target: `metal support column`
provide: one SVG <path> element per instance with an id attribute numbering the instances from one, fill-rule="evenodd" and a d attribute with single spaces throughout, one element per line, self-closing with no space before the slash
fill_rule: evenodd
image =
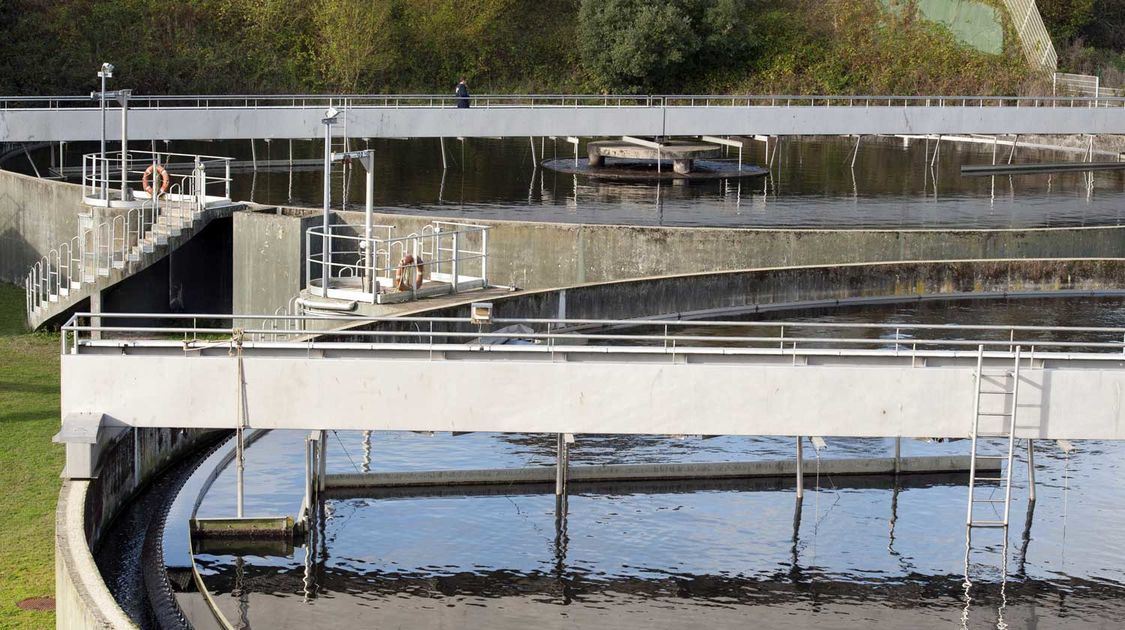
<path id="1" fill-rule="evenodd" d="M 321 276 L 323 297 L 327 297 L 330 283 L 330 270 L 331 254 L 329 234 L 331 187 L 331 127 L 334 121 L 334 116 L 327 116 L 322 122 L 325 128 L 324 147 L 323 208 L 322 227 L 323 231 L 322 242 Z"/>
<path id="2" fill-rule="evenodd" d="M 798 436 L 796 439 L 796 458 L 797 464 L 796 479 L 797 497 L 798 499 L 803 498 L 804 491 L 803 482 L 803 450 L 802 437 Z"/>
<path id="3" fill-rule="evenodd" d="M 327 465 L 327 431 L 321 430 L 320 432 L 318 465 L 318 480 L 317 487 L 318 491 L 323 491 L 326 487 Z"/>
<path id="4" fill-rule="evenodd" d="M 895 437 L 894 464 L 894 471 L 896 476 L 901 473 L 901 437 Z"/>
<path id="5" fill-rule="evenodd" d="M 567 484 L 569 460 L 568 447 L 566 436 L 560 432 L 557 437 L 556 485 L 555 490 L 556 496 L 563 496 L 567 491 Z"/>
<path id="6" fill-rule="evenodd" d="M 529 141 L 531 149 L 533 167 L 537 166 L 538 162 L 536 154 L 536 149 L 534 143 L 534 137 L 529 135 Z"/>
<path id="7" fill-rule="evenodd" d="M 365 272 L 364 277 L 364 291 L 374 294 L 379 288 L 375 286 L 372 272 L 373 256 L 372 230 L 373 210 L 374 174 L 373 155 L 368 149 L 367 154 L 363 159 L 363 164 L 366 170 L 365 230 L 364 265 Z"/>
<path id="8" fill-rule="evenodd" d="M 128 156 L 128 100 L 132 90 L 121 90 L 119 93 L 122 107 L 121 122 L 121 198 L 124 202 L 129 199 L 127 184 Z"/>
<path id="9" fill-rule="evenodd" d="M 255 171 L 258 169 L 256 155 L 256 145 L 255 140 L 251 137 L 250 142 L 252 162 L 252 170 Z"/>
<path id="10" fill-rule="evenodd" d="M 1036 486 L 1035 475 L 1034 452 L 1034 440 L 1029 438 L 1027 441 L 1027 455 L 1028 477 L 1028 490 L 1029 494 L 1028 499 L 1033 504 L 1036 500 Z"/>
<path id="11" fill-rule="evenodd" d="M 446 152 L 444 142 L 444 137 L 440 137 L 439 140 L 440 145 L 442 162 L 443 170 L 448 169 Z"/>

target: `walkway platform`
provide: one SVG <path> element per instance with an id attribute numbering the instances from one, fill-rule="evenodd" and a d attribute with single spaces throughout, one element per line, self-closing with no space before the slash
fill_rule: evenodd
<path id="1" fill-rule="evenodd" d="M 319 338 L 326 318 L 281 318 L 297 324 L 281 332 L 263 324 L 278 317 L 238 317 L 264 325 L 243 328 L 239 347 L 232 327 L 193 327 L 191 316 L 114 315 L 114 318 L 158 318 L 164 323 L 157 328 L 91 326 L 89 315 L 78 315 L 63 329 L 62 414 L 101 413 L 115 426 L 233 428 L 238 420 L 233 413 L 243 405 L 248 428 L 601 434 L 724 435 L 968 438 L 974 425 L 978 357 L 990 378 L 1006 379 L 1018 354 L 1022 363 L 1015 436 L 1036 439 L 1125 439 L 1125 411 L 1116 392 L 1125 390 L 1125 329 L 740 322 L 585 320 L 496 320 L 481 322 L 463 318 L 338 318 L 338 323 L 365 327 Z M 980 423 L 983 434 L 1002 430 L 1001 419 Z M 1042 341 L 1048 335 L 1067 341 Z"/>

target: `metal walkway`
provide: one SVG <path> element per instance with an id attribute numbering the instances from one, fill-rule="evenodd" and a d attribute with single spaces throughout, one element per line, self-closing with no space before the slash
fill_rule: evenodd
<path id="1" fill-rule="evenodd" d="M 457 318 L 335 318 L 340 324 L 367 325 L 324 337 L 324 317 L 239 317 L 207 315 L 101 314 L 103 325 L 92 326 L 90 315 L 75 315 L 62 331 L 62 414 L 103 414 L 108 425 L 232 428 L 242 420 L 248 428 L 646 434 L 756 435 L 951 438 L 1006 432 L 1005 417 L 978 415 L 976 371 L 1008 370 L 1019 357 L 1019 404 L 1011 421 L 1016 439 L 1125 439 L 1125 413 L 1117 393 L 1125 388 L 1125 329 L 690 321 L 494 320 L 485 324 Z M 164 322 L 156 329 L 128 325 L 134 317 Z"/>
<path id="2" fill-rule="evenodd" d="M 271 95 L 169 96 L 130 97 L 128 137 L 135 140 L 250 139 L 319 138 L 322 118 L 329 105 L 343 112 L 349 138 L 576 136 L 829 135 L 920 134 L 1125 134 L 1125 98 L 1059 97 L 904 96 L 670 95 L 486 95 L 473 97 L 471 109 L 457 109 L 450 95 Z M 78 141 L 99 139 L 101 117 L 95 102 L 87 97 L 0 97 L 0 142 Z M 110 137 L 120 136 L 120 122 L 111 115 L 108 130 Z M 343 134 L 342 123 L 334 133 Z"/>

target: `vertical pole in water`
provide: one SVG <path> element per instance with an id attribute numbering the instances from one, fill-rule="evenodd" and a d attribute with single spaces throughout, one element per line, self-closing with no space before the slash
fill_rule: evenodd
<path id="1" fill-rule="evenodd" d="M 796 439 L 796 447 L 797 469 L 796 473 L 797 493 L 797 498 L 799 499 L 803 498 L 804 491 L 803 482 L 803 450 L 802 439 L 799 435 Z"/>
<path id="2" fill-rule="evenodd" d="M 564 433 L 557 433 L 557 440 L 556 484 L 555 491 L 556 496 L 563 496 L 566 492 L 568 465 L 568 448 Z"/>
<path id="3" fill-rule="evenodd" d="M 1027 441 L 1027 455 L 1028 475 L 1029 497 L 1029 502 L 1036 502 L 1036 485 L 1035 478 L 1033 440 L 1029 438 Z"/>
<path id="4" fill-rule="evenodd" d="M 255 141 L 252 137 L 250 141 L 252 160 L 252 170 L 257 171 L 256 149 L 256 145 Z"/>
<path id="5" fill-rule="evenodd" d="M 446 152 L 444 142 L 444 137 L 440 137 L 439 140 L 442 160 L 443 170 L 448 169 Z"/>
<path id="6" fill-rule="evenodd" d="M 529 136 L 529 141 L 531 149 L 533 167 L 537 166 L 538 162 L 536 154 L 536 149 L 534 145 L 534 138 L 531 136 Z"/>
<path id="7" fill-rule="evenodd" d="M 895 440 L 894 463 L 894 472 L 897 477 L 901 472 L 901 437 L 896 437 Z"/>
<path id="8" fill-rule="evenodd" d="M 326 487 L 327 461 L 327 431 L 321 429 L 320 434 L 320 450 L 319 457 L 318 484 L 317 489 L 322 492 Z"/>

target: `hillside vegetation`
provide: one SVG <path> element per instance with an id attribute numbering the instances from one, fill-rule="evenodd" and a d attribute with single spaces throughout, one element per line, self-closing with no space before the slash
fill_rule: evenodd
<path id="1" fill-rule="evenodd" d="M 1059 69 L 1063 71 L 1099 75 L 1106 86 L 1125 86 L 1125 0 L 1038 0 L 1039 10 L 1059 52 Z"/>
<path id="2" fill-rule="evenodd" d="M 113 85 L 132 87 L 139 93 L 449 92 L 462 74 L 475 92 L 599 92 L 950 93 L 1016 93 L 1034 88 L 1014 38 L 998 56 L 959 46 L 948 30 L 903 11 L 893 15 L 877 0 L 527 0 L 383 0 L 376 2 L 339 0 L 8 0 L 0 2 L 0 94 L 84 93 L 96 87 L 95 69 L 105 60 L 118 66 Z"/>

